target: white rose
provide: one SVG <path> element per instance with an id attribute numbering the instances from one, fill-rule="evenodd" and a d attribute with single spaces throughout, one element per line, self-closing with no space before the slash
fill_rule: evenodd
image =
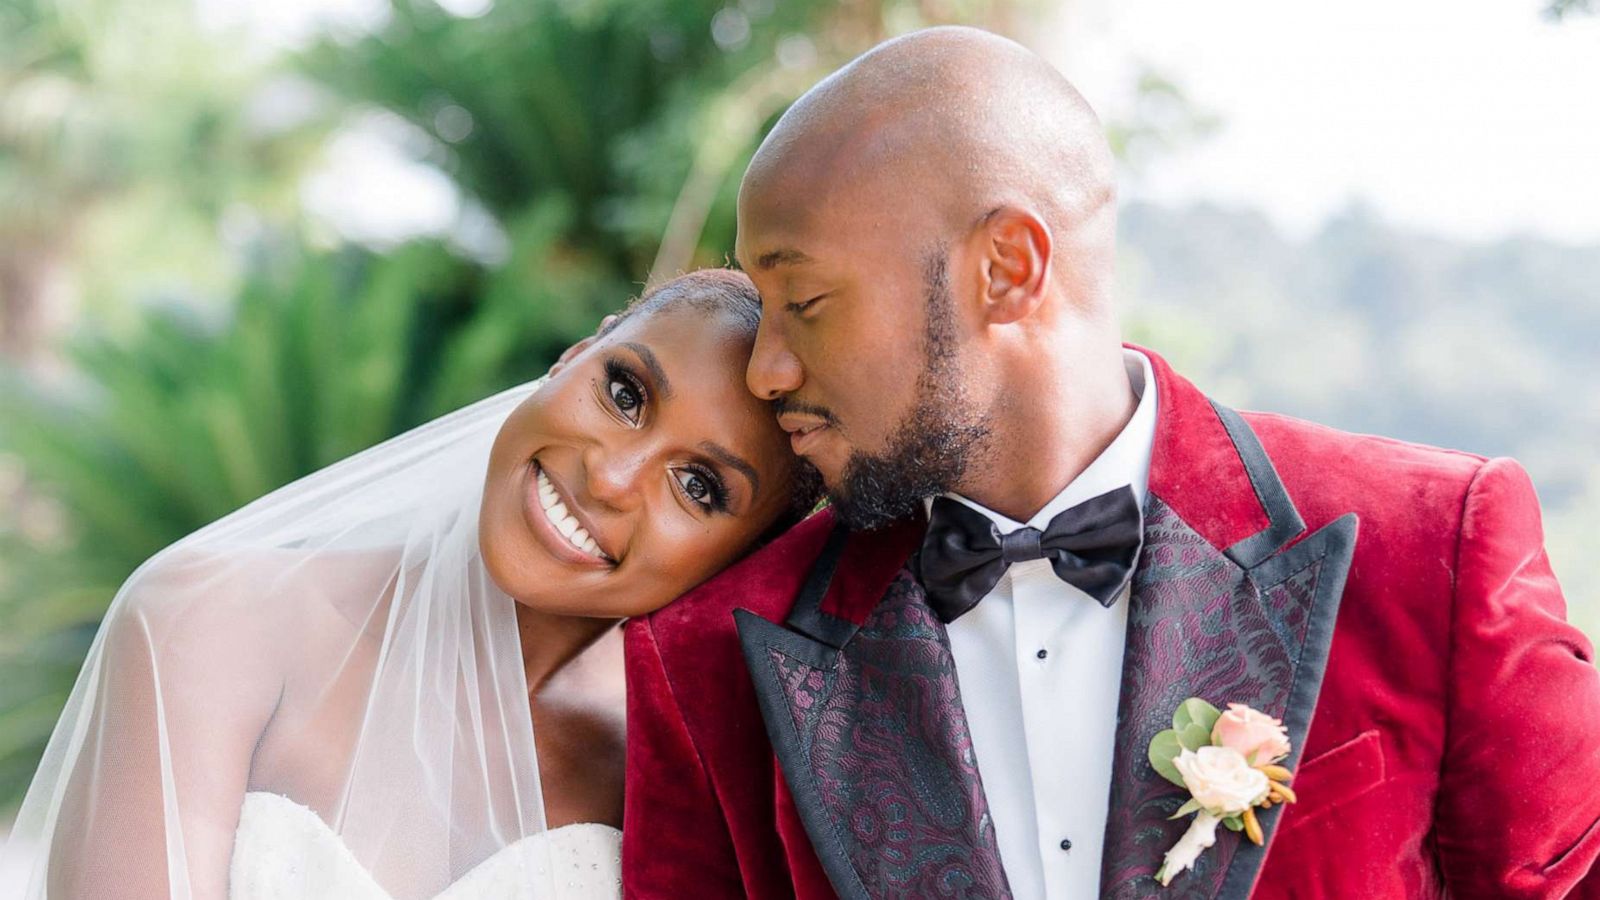
<path id="1" fill-rule="evenodd" d="M 1242 754 L 1228 747 L 1206 746 L 1197 751 L 1183 750 L 1174 762 L 1194 800 L 1205 810 L 1220 818 L 1238 814 L 1254 806 L 1266 796 L 1269 790 L 1269 781 L 1265 774 L 1250 766 Z"/>

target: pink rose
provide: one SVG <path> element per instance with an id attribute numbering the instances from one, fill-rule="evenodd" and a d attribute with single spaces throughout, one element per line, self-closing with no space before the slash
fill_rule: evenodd
<path id="1" fill-rule="evenodd" d="M 1279 720 L 1241 704 L 1229 704 L 1228 710 L 1221 715 L 1214 726 L 1212 734 L 1213 743 L 1236 751 L 1257 766 L 1274 763 L 1290 754 L 1290 745 L 1285 728 Z"/>

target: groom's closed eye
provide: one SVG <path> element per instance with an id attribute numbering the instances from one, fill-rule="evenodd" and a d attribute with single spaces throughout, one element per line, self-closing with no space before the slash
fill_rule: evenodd
<path id="1" fill-rule="evenodd" d="M 803 315 L 814 308 L 816 304 L 829 296 L 832 292 L 828 292 L 803 301 L 786 303 L 784 308 L 786 312 L 796 315 Z"/>

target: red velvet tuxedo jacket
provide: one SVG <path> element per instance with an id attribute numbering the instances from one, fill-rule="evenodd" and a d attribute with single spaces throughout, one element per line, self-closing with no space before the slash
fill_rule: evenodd
<path id="1" fill-rule="evenodd" d="M 1101 897 L 1600 898 L 1600 683 L 1589 642 L 1564 620 L 1564 599 L 1545 559 L 1536 495 L 1517 464 L 1342 432 L 1271 414 L 1238 414 L 1214 404 L 1152 354 L 1160 402 L 1141 557 L 1133 582 Z M 665 609 L 627 625 L 629 736 L 623 872 L 629 898 L 1009 896 L 945 634 L 906 568 L 922 526 L 849 535 L 825 511 Z M 1283 719 L 1291 736 L 1298 803 L 1264 814 L 1265 848 L 1225 830 L 1193 869 L 1162 890 L 1152 876 L 1188 820 L 1168 820 L 1185 795 L 1150 769 L 1145 748 L 1187 696 L 1247 704 Z"/>

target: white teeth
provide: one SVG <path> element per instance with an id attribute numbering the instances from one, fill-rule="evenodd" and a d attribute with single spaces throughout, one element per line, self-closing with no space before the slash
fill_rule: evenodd
<path id="1" fill-rule="evenodd" d="M 574 547 L 590 555 L 602 558 L 606 558 L 592 537 L 570 513 L 542 469 L 536 470 L 540 502 L 550 522 Z"/>

